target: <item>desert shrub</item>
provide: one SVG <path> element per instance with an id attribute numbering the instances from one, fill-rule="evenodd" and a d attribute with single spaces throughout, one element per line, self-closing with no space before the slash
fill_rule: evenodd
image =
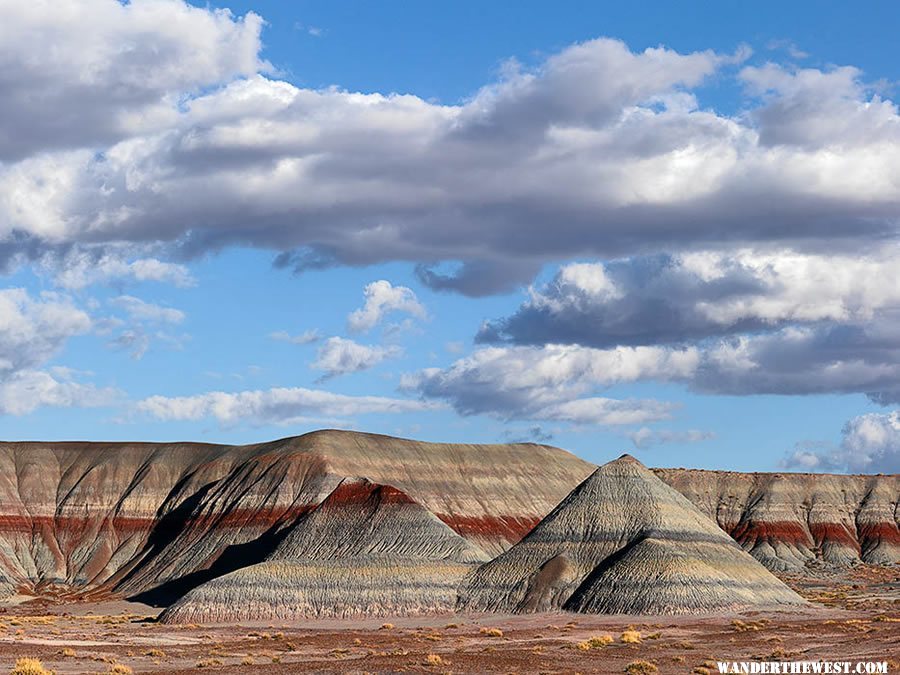
<path id="1" fill-rule="evenodd" d="M 208 659 L 203 659 L 197 662 L 196 667 L 199 669 L 204 668 L 208 668 L 217 666 L 222 665 L 222 660 L 215 658 L 206 658 Z"/>
<path id="2" fill-rule="evenodd" d="M 394 629 L 394 625 L 390 623 L 385 623 L 381 625 L 380 629 L 383 630 L 390 630 Z"/>
<path id="3" fill-rule="evenodd" d="M 479 633 L 486 636 L 491 637 L 503 637 L 504 634 L 502 630 L 498 628 L 489 628 L 485 627 L 480 629 Z"/>
<path id="4" fill-rule="evenodd" d="M 630 675 L 653 675 L 658 673 L 658 667 L 654 664 L 650 662 L 642 660 L 636 660 L 629 663 L 624 670 Z"/>
<path id="5" fill-rule="evenodd" d="M 425 658 L 425 664 L 435 666 L 443 664 L 443 660 L 438 654 L 429 653 Z"/>
<path id="6" fill-rule="evenodd" d="M 10 675 L 54 675 L 53 671 L 45 668 L 40 660 L 35 658 L 25 657 L 17 659 L 15 666 L 10 672 Z"/>
<path id="7" fill-rule="evenodd" d="M 607 635 L 601 636 L 594 636 L 585 641 L 576 644 L 576 648 L 582 651 L 588 651 L 592 649 L 600 649 L 614 642 L 614 637 Z"/>
<path id="8" fill-rule="evenodd" d="M 119 675 L 131 675 L 133 672 L 132 668 L 124 664 L 120 663 L 115 663 L 110 666 L 108 673 Z"/>
<path id="9" fill-rule="evenodd" d="M 144 652 L 145 656 L 157 658 L 162 658 L 166 657 L 166 652 L 160 649 L 156 648 L 152 648 Z"/>
<path id="10" fill-rule="evenodd" d="M 605 635 L 601 636 L 597 636 L 591 637 L 588 641 L 592 648 L 600 648 L 608 645 L 614 643 L 614 638 L 609 635 Z"/>
<path id="11" fill-rule="evenodd" d="M 641 642 L 641 635 L 639 631 L 633 630 L 626 630 L 621 634 L 620 638 L 621 642 L 631 644 L 637 644 Z"/>

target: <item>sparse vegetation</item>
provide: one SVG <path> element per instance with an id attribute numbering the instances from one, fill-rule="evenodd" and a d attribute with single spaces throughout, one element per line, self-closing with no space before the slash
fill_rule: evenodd
<path id="1" fill-rule="evenodd" d="M 125 664 L 119 663 L 114 663 L 109 667 L 108 673 L 119 675 L 130 675 L 133 673 L 133 669 Z"/>
<path id="2" fill-rule="evenodd" d="M 609 635 L 604 635 L 602 636 L 594 636 L 583 642 L 579 642 L 576 646 L 579 650 L 586 651 L 602 648 L 614 642 L 614 638 Z"/>
<path id="3" fill-rule="evenodd" d="M 642 660 L 636 660 L 629 663 L 625 668 L 625 672 L 631 675 L 653 675 L 659 672 L 658 666 L 648 661 Z"/>
<path id="4" fill-rule="evenodd" d="M 77 656 L 76 651 L 71 648 L 67 647 L 62 649 L 60 653 L 63 657 L 71 658 Z"/>
<path id="5" fill-rule="evenodd" d="M 620 639 L 622 643 L 631 644 L 638 644 L 642 641 L 640 632 L 635 630 L 626 630 L 621 634 Z"/>
<path id="6" fill-rule="evenodd" d="M 204 668 L 209 668 L 222 665 L 223 662 L 217 658 L 209 658 L 198 661 L 195 667 L 199 669 Z"/>
<path id="7" fill-rule="evenodd" d="M 162 658 L 166 657 L 166 652 L 160 649 L 156 648 L 152 648 L 144 652 L 145 656 L 156 658 Z"/>
<path id="8" fill-rule="evenodd" d="M 425 658 L 425 664 L 433 666 L 442 665 L 444 660 L 438 654 L 429 653 Z"/>
<path id="9" fill-rule="evenodd" d="M 380 629 L 383 630 L 392 630 L 394 629 L 394 625 L 390 623 L 385 623 L 381 625 Z"/>
<path id="10" fill-rule="evenodd" d="M 503 637 L 504 634 L 502 630 L 498 628 L 494 628 L 482 627 L 479 632 L 482 635 L 489 637 Z"/>
<path id="11" fill-rule="evenodd" d="M 25 657 L 17 659 L 15 666 L 10 672 L 10 675 L 54 675 L 54 672 L 44 667 L 42 662 L 35 658 Z"/>
<path id="12" fill-rule="evenodd" d="M 764 619 L 756 621 L 745 622 L 739 619 L 735 619 L 730 622 L 736 632 L 758 631 L 765 627 L 768 622 Z"/>

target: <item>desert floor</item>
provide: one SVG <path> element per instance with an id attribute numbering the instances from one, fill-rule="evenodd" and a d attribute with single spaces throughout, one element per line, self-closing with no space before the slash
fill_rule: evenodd
<path id="1" fill-rule="evenodd" d="M 892 661 L 889 672 L 900 672 L 900 571 L 862 567 L 839 579 L 822 576 L 818 582 L 790 580 L 795 589 L 818 604 L 814 609 L 785 612 L 758 612 L 709 617 L 590 616 L 558 613 L 521 616 L 459 616 L 315 621 L 287 625 L 177 626 L 156 623 L 158 609 L 124 601 L 52 603 L 33 601 L 0 608 L 0 673 L 8 672 L 18 657 L 36 657 L 56 673 L 182 673 L 186 672 L 249 673 L 262 668 L 271 673 L 624 673 L 630 663 L 644 661 L 654 664 L 660 673 L 716 673 L 715 660 L 807 660 Z M 640 634 L 637 642 L 622 641 L 626 630 Z M 612 637 L 613 642 L 604 646 L 592 638 Z"/>

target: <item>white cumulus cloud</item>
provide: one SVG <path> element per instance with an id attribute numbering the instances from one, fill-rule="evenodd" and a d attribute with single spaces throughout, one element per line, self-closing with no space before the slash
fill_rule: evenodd
<path id="1" fill-rule="evenodd" d="M 366 370 L 386 360 L 400 355 L 403 351 L 395 346 L 385 347 L 359 344 L 352 340 L 338 337 L 331 337 L 324 342 L 317 352 L 317 357 L 310 366 L 315 369 L 325 371 L 326 377 L 331 377 Z"/>
<path id="2" fill-rule="evenodd" d="M 379 324 L 390 313 L 404 313 L 423 320 L 427 314 L 425 308 L 418 300 L 416 295 L 410 288 L 402 286 L 394 286 L 387 280 L 378 280 L 367 285 L 364 290 L 365 300 L 364 306 L 352 312 L 347 318 L 348 328 L 354 332 L 365 332 Z"/>
<path id="3" fill-rule="evenodd" d="M 437 408 L 436 404 L 419 401 L 372 396 L 349 396 L 320 390 L 301 388 L 275 388 L 266 390 L 257 390 L 228 393 L 219 391 L 184 397 L 153 396 L 136 403 L 137 410 L 161 420 L 195 420 L 213 418 L 226 425 L 245 421 L 255 424 L 289 424 L 301 419 L 318 418 L 340 418 L 366 414 L 395 414 L 433 410 Z"/>

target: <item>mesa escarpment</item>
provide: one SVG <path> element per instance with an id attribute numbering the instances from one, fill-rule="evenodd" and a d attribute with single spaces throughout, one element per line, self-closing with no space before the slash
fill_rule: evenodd
<path id="1" fill-rule="evenodd" d="M 862 562 L 878 565 L 900 564 L 900 475 L 853 475 L 774 473 L 746 473 L 684 469 L 653 469 L 657 476 L 681 493 L 768 568 L 777 572 L 801 573 L 820 564 L 836 567 L 845 567 Z"/>
<path id="2" fill-rule="evenodd" d="M 165 603 L 209 579 L 265 559 L 276 548 L 287 531 L 349 476 L 363 476 L 374 482 L 397 487 L 475 545 L 494 555 L 518 540 L 593 469 L 592 465 L 562 450 L 533 444 L 480 445 L 423 443 L 365 433 L 324 431 L 257 445 L 221 446 L 204 444 L 92 443 L 0 443 L 0 592 L 40 594 L 115 592 L 133 596 L 159 590 L 145 599 Z"/>

